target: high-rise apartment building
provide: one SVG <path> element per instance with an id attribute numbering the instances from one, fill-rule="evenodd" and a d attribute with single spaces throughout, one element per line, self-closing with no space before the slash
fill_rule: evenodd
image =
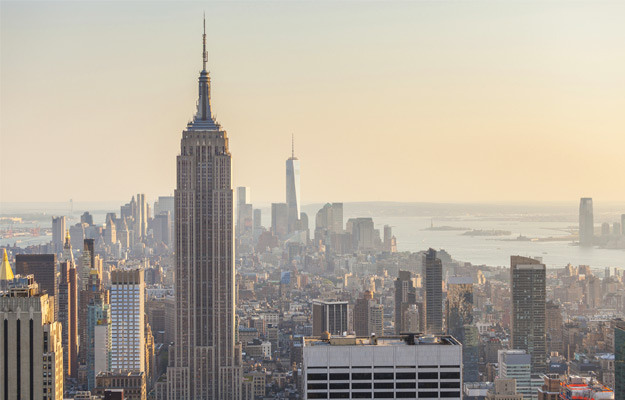
<path id="1" fill-rule="evenodd" d="M 176 312 L 175 348 L 167 372 L 167 393 L 170 400 L 184 399 L 191 400 L 209 399 L 220 400 L 239 399 L 241 391 L 241 356 L 239 343 L 235 343 L 235 290 L 233 198 L 232 182 L 232 158 L 229 150 L 227 134 L 212 116 L 210 98 L 210 78 L 207 69 L 206 36 L 204 33 L 203 66 L 199 79 L 199 97 L 196 114 L 182 134 L 180 154 L 177 158 L 177 187 L 175 192 L 176 272 L 175 276 Z"/>
<path id="2" fill-rule="evenodd" d="M 593 207 L 593 203 L 592 198 L 580 198 L 579 217 L 579 239 L 580 245 L 585 246 L 592 246 L 594 239 L 594 226 Z"/>
<path id="3" fill-rule="evenodd" d="M 286 194 L 287 216 L 288 231 L 292 232 L 298 229 L 297 223 L 300 218 L 301 208 L 300 185 L 300 161 L 294 154 L 294 142 L 292 142 L 292 152 L 291 157 L 286 160 Z"/>
<path id="4" fill-rule="evenodd" d="M 111 313 L 111 370 L 140 371 L 145 371 L 145 359 L 144 318 L 145 308 L 144 304 L 145 294 L 145 287 L 142 269 L 118 270 L 111 271 L 110 305 Z"/>
<path id="5" fill-rule="evenodd" d="M 425 332 L 431 334 L 440 334 L 443 330 L 443 312 L 442 308 L 443 304 L 442 289 L 442 262 L 437 256 L 437 252 L 430 248 L 425 255 L 424 271 L 423 271 L 425 283 Z"/>
<path id="6" fill-rule="evenodd" d="M 50 301 L 54 301 L 54 319 L 58 321 L 58 300 L 57 296 L 58 290 L 59 275 L 57 272 L 57 260 L 55 254 L 16 254 L 15 274 L 24 276 L 32 274 L 39 287 L 40 293 L 47 293 L 50 297 Z"/>
<path id="7" fill-rule="evenodd" d="M 321 336 L 324 332 L 328 332 L 333 335 L 340 335 L 348 331 L 348 302 L 344 301 L 323 301 L 315 300 L 312 305 L 313 323 L 313 336 Z"/>
<path id="8" fill-rule="evenodd" d="M 404 322 L 404 316 L 407 309 L 416 303 L 416 290 L 413 285 L 410 271 L 399 271 L 398 278 L 394 281 L 395 295 L 395 333 L 398 335 L 403 332 L 408 333 L 417 333 L 416 331 L 412 332 Z"/>
<path id="9" fill-rule="evenodd" d="M 525 350 L 531 357 L 532 374 L 546 373 L 546 326 L 545 322 L 546 304 L 546 266 L 536 259 L 518 256 L 511 256 L 512 313 L 511 318 L 511 329 L 510 348 L 518 350 Z"/>
<path id="10" fill-rule="evenodd" d="M 62 400 L 64 384 L 63 363 L 63 352 L 60 323 L 55 320 L 50 296 L 41 293 L 33 275 L 23 277 L 18 276 L 8 283 L 8 289 L 0 294 L 0 321 L 2 322 L 0 332 L 0 399 L 31 399 Z"/>
<path id="11" fill-rule="evenodd" d="M 56 217 L 52 216 L 52 241 L 54 252 L 58 253 L 62 251 L 66 230 L 66 217 L 64 216 Z"/>
<path id="12" fill-rule="evenodd" d="M 88 390 L 92 390 L 97 386 L 96 378 L 99 373 L 111 370 L 111 364 L 112 336 L 110 308 L 109 304 L 102 301 L 97 301 L 88 305 L 86 325 L 86 334 L 87 336 L 85 354 L 86 352 L 87 378 L 87 386 Z"/>
<path id="13" fill-rule="evenodd" d="M 304 399 L 364 398 L 371 399 L 386 398 L 415 399 L 429 398 L 462 399 L 462 386 L 461 367 L 462 357 L 460 343 L 450 336 L 425 336 L 405 335 L 391 338 L 380 337 L 359 338 L 355 337 L 303 338 L 303 381 Z"/>
<path id="14" fill-rule="evenodd" d="M 563 356 L 565 355 L 563 341 L 562 337 L 563 333 L 563 320 L 561 306 L 551 301 L 546 302 L 545 325 L 546 338 L 547 342 L 547 354 L 551 354 L 552 352 L 556 352 Z"/>

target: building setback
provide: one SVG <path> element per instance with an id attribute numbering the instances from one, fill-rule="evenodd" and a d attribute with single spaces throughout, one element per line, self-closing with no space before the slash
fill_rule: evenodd
<path id="1" fill-rule="evenodd" d="M 235 291 L 233 198 L 232 181 L 232 158 L 229 150 L 227 134 L 212 116 L 210 100 L 210 78 L 207 69 L 206 35 L 203 34 L 203 67 L 199 79 L 199 99 L 197 103 L 197 113 L 182 134 L 180 154 L 177 158 L 177 186 L 175 192 L 175 216 L 176 260 L 175 287 L 176 301 L 175 344 L 167 373 L 167 399 L 211 399 L 218 400 L 239 399 L 241 394 L 241 346 L 235 342 Z"/>

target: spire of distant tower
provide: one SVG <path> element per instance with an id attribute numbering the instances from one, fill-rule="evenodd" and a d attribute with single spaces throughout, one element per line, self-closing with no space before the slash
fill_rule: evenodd
<path id="1" fill-rule="evenodd" d="M 292 158 L 294 158 L 294 134 L 292 134 Z"/>
<path id="2" fill-rule="evenodd" d="M 203 23 L 203 71 L 206 71 L 206 69 L 208 58 L 206 47 L 206 29 L 205 18 L 205 14 L 204 12 Z"/>
<path id="3" fill-rule="evenodd" d="M 3 281 L 8 281 L 13 279 L 14 275 L 12 269 L 8 260 L 8 256 L 5 248 L 4 250 L 3 259 L 2 264 L 0 270 L 0 280 Z"/>

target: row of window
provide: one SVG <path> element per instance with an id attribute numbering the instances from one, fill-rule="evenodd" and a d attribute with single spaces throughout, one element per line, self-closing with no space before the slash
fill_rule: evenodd
<path id="1" fill-rule="evenodd" d="M 399 372 L 395 373 L 391 372 L 378 372 L 374 373 L 354 372 L 351 375 L 351 380 L 371 380 L 372 378 L 376 380 L 391 380 L 395 379 L 400 380 L 413 380 L 417 379 L 417 373 L 413 372 Z M 418 372 L 418 380 L 456 379 L 460 379 L 460 372 Z M 306 378 L 310 381 L 323 381 L 328 380 L 328 374 L 329 376 L 329 380 L 350 380 L 350 373 L 309 373 Z"/>
<path id="2" fill-rule="evenodd" d="M 414 382 L 376 382 L 372 386 L 371 382 L 351 382 L 351 389 L 370 389 L 374 388 L 375 389 L 417 389 L 417 382 L 413 381 Z M 418 382 L 418 389 L 460 389 L 460 381 L 448 382 L 435 382 L 428 381 L 424 382 Z M 307 390 L 328 390 L 328 383 L 318 383 L 307 383 Z M 350 385 L 349 381 L 344 383 L 329 383 L 329 389 L 350 390 Z"/>
<path id="3" fill-rule="evenodd" d="M 460 394 L 459 390 L 454 392 L 395 392 L 397 393 L 389 392 L 377 392 L 373 393 L 369 392 L 357 392 L 351 393 L 347 392 L 315 393 L 308 393 L 308 399 L 325 399 L 344 398 L 349 399 L 351 395 L 351 399 L 358 398 L 368 399 L 375 398 L 391 398 L 414 399 L 429 398 L 427 399 L 442 398 L 460 398 Z"/>

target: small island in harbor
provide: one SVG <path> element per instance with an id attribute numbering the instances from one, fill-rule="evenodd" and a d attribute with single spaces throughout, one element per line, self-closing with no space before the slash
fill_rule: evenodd
<path id="1" fill-rule="evenodd" d="M 460 227 L 446 226 L 432 226 L 421 230 L 426 231 L 468 231 L 471 229 L 469 228 Z"/>
<path id="2" fill-rule="evenodd" d="M 512 234 L 511 231 L 499 230 L 471 230 L 461 234 L 461 235 L 468 236 L 508 236 Z"/>

